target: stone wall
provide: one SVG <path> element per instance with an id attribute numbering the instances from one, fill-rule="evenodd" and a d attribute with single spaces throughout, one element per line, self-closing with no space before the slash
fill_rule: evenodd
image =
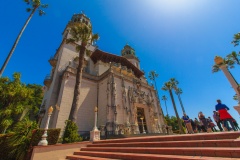
<path id="1" fill-rule="evenodd" d="M 83 132 L 92 130 L 94 126 L 94 109 L 96 105 L 97 107 L 97 83 L 93 81 L 89 81 L 89 80 L 83 78 L 82 81 L 80 96 L 80 105 L 78 110 L 77 119 L 77 123 L 80 132 Z"/>

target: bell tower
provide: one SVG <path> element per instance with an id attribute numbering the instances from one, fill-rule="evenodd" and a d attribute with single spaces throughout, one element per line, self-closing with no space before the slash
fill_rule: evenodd
<path id="1" fill-rule="evenodd" d="M 121 53 L 122 57 L 124 57 L 139 69 L 140 69 L 140 65 L 139 61 L 140 62 L 138 58 L 136 57 L 135 52 L 135 51 L 132 47 L 127 44 L 126 44 L 122 50 L 121 49 Z"/>
<path id="2" fill-rule="evenodd" d="M 70 22 L 68 23 L 75 22 L 81 22 L 86 24 L 87 25 L 91 25 L 90 19 L 83 13 L 79 13 L 81 14 L 74 14 L 72 17 Z"/>
<path id="3" fill-rule="evenodd" d="M 63 38 L 69 38 L 68 32 L 69 34 L 69 27 L 68 29 L 69 24 L 76 22 L 86 23 L 84 24 L 91 26 L 91 23 L 90 18 L 89 18 L 82 12 L 83 13 L 75 14 L 73 15 L 71 19 L 68 23 L 63 33 Z"/>

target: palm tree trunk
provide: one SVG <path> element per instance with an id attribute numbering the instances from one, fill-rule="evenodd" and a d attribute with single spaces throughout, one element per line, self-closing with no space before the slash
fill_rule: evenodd
<path id="1" fill-rule="evenodd" d="M 76 78 L 76 82 L 74 90 L 74 96 L 72 105 L 71 110 L 69 117 L 69 121 L 70 120 L 76 123 L 77 115 L 78 108 L 80 103 L 80 90 L 82 89 L 80 89 L 82 77 L 82 73 L 84 60 L 84 56 L 86 48 L 86 45 L 82 44 L 80 49 L 79 56 L 79 64 L 77 69 Z"/>
<path id="2" fill-rule="evenodd" d="M 13 45 L 3 65 L 0 71 L 0 79 L 2 75 L 6 67 L 6 66 L 10 59 L 20 39 L 24 31 L 28 24 L 35 12 L 38 7 L 38 6 L 34 8 L 29 16 L 20 32 Z"/>
<path id="3" fill-rule="evenodd" d="M 178 98 L 182 109 L 183 114 L 186 113 L 181 99 L 180 94 L 178 94 Z"/>
<path id="4" fill-rule="evenodd" d="M 157 84 L 154 76 L 153 82 L 154 81 L 157 94 L 158 101 L 160 101 L 158 93 Z"/>
<path id="5" fill-rule="evenodd" d="M 179 128 L 180 134 L 183 134 L 184 133 L 182 125 L 178 114 L 176 106 L 172 92 L 171 88 L 169 91 L 172 102 L 174 109 L 177 119 Z"/>
<path id="6" fill-rule="evenodd" d="M 164 100 L 166 109 L 167 115 L 168 117 L 168 112 L 167 107 L 166 100 Z"/>

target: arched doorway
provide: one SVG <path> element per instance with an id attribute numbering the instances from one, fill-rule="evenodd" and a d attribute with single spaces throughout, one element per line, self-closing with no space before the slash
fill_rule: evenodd
<path id="1" fill-rule="evenodd" d="M 147 133 L 148 133 L 146 121 L 144 110 L 144 108 L 137 107 L 137 118 L 139 129 L 139 131 L 140 133 L 144 133 L 144 131 L 145 129 L 145 133 Z M 144 126 L 144 130 L 143 129 Z"/>

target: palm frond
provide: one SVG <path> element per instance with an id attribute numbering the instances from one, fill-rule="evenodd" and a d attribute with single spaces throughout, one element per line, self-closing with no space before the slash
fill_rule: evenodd
<path id="1" fill-rule="evenodd" d="M 22 113 L 25 109 L 26 109 L 24 105 L 20 104 L 21 105 L 17 105 L 14 110 L 15 113 L 18 114 Z"/>
<path id="2" fill-rule="evenodd" d="M 233 46 L 238 46 L 239 44 L 240 37 L 240 33 L 236 33 L 238 34 L 234 34 L 234 38 L 232 42 L 231 43 L 235 45 Z"/>
<path id="3" fill-rule="evenodd" d="M 41 4 L 41 8 L 48 8 L 48 4 Z"/>
<path id="4" fill-rule="evenodd" d="M 29 12 L 33 9 L 30 8 L 26 8 L 26 11 Z"/>
<path id="5" fill-rule="evenodd" d="M 13 119 L 9 118 L 8 119 L 4 119 L 2 120 L 0 125 L 1 127 L 6 129 L 13 124 Z"/>
<path id="6" fill-rule="evenodd" d="M 165 82 L 163 88 L 162 86 L 162 90 L 167 91 L 172 89 L 172 86 L 170 82 Z"/>
<path id="7" fill-rule="evenodd" d="M 39 12 L 39 16 L 45 15 L 46 13 L 42 10 L 37 11 Z"/>
<path id="8" fill-rule="evenodd" d="M 212 66 L 212 73 L 216 73 L 216 72 L 220 71 L 219 65 L 215 64 Z"/>
<path id="9" fill-rule="evenodd" d="M 72 38 L 68 38 L 70 39 L 66 39 L 66 43 L 68 44 L 69 43 L 75 43 L 75 40 Z"/>
<path id="10" fill-rule="evenodd" d="M 79 45 L 76 46 L 76 51 L 78 51 L 79 52 L 81 48 L 81 46 Z"/>
<path id="11" fill-rule="evenodd" d="M 157 75 L 156 71 L 150 71 L 148 76 L 150 80 L 156 80 L 154 79 L 158 77 L 158 73 Z"/>
<path id="12" fill-rule="evenodd" d="M 88 45 L 86 44 L 92 43 L 94 41 L 98 40 L 99 38 L 98 34 L 94 34 L 92 33 L 92 29 L 91 25 L 86 25 L 85 23 L 79 22 L 72 22 L 74 23 L 70 23 L 69 25 L 71 37 L 70 39 L 72 40 L 67 40 L 68 43 L 69 41 L 77 43 L 81 41 L 81 45 L 86 46 Z M 79 46 L 78 49 L 76 48 L 77 51 L 79 51 Z"/>
<path id="13" fill-rule="evenodd" d="M 91 51 L 90 50 L 86 50 L 86 54 L 89 58 L 91 55 Z"/>
<path id="14" fill-rule="evenodd" d="M 167 98 L 164 94 L 162 97 L 162 100 L 166 101 L 167 99 Z"/>
<path id="15" fill-rule="evenodd" d="M 169 80 L 170 84 L 171 82 L 172 88 L 178 87 L 176 86 L 180 83 L 174 78 L 170 78 L 170 82 Z"/>
<path id="16" fill-rule="evenodd" d="M 24 159 L 29 148 L 31 136 L 32 136 L 32 131 L 33 129 L 37 129 L 37 125 L 36 123 L 29 120 L 29 119 L 25 119 L 22 121 L 17 123 L 17 124 L 14 128 L 14 135 L 10 137 L 7 141 L 9 145 L 13 146 L 13 149 L 9 154 L 17 160 L 21 160 Z"/>
<path id="17" fill-rule="evenodd" d="M 91 43 L 95 42 L 96 41 L 100 39 L 98 38 L 100 38 L 98 34 L 93 34 L 91 39 Z"/>
<path id="18" fill-rule="evenodd" d="M 181 88 L 177 88 L 176 86 L 175 91 L 175 92 L 177 95 L 181 95 L 183 93 Z"/>

